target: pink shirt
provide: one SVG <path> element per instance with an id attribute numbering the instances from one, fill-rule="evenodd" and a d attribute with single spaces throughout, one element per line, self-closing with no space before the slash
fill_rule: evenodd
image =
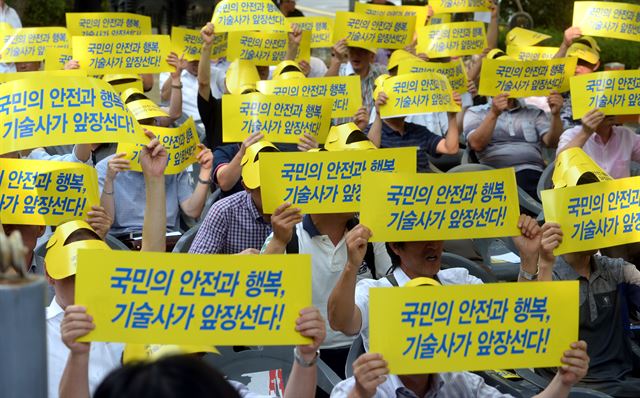
<path id="1" fill-rule="evenodd" d="M 628 128 L 620 126 L 612 126 L 613 130 L 608 142 L 604 144 L 601 138 L 598 134 L 592 134 L 583 146 L 583 150 L 605 171 L 612 177 L 616 179 L 630 177 L 630 161 L 640 162 L 640 136 Z M 577 126 L 566 131 L 561 135 L 558 146 L 558 152 L 562 149 L 574 138 L 578 135 L 581 130 L 582 126 Z"/>

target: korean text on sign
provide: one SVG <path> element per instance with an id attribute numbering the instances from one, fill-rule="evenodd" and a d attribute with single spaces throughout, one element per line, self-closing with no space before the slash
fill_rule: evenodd
<path id="1" fill-rule="evenodd" d="M 416 17 L 416 26 L 424 26 L 427 18 L 427 8 L 423 6 L 401 6 L 389 7 L 384 5 L 356 2 L 354 12 L 375 16 L 383 16 L 394 17 L 398 16 L 411 17 Z"/>
<path id="2" fill-rule="evenodd" d="M 401 61 L 398 67 L 398 75 L 410 73 L 421 73 L 428 72 L 441 74 L 447 77 L 451 85 L 451 88 L 461 94 L 468 91 L 467 85 L 468 81 L 467 77 L 466 68 L 463 63 L 462 59 L 446 63 L 432 62 L 427 62 L 420 60 L 412 60 Z"/>
<path id="3" fill-rule="evenodd" d="M 429 0 L 429 4 L 432 8 L 434 13 L 452 13 L 475 12 L 489 11 L 489 7 L 492 1 L 488 0 Z"/>
<path id="4" fill-rule="evenodd" d="M 358 211 L 361 198 L 361 177 L 364 172 L 370 171 L 383 173 L 412 172 L 416 170 L 416 147 L 405 148 L 353 151 L 286 153 L 260 153 L 260 174 L 262 201 L 264 212 L 270 213 L 283 203 L 287 202 L 309 214 L 351 212 Z"/>
<path id="5" fill-rule="evenodd" d="M 285 60 L 289 40 L 287 32 L 229 32 L 227 42 L 227 58 L 232 59 L 242 59 L 252 61 L 255 65 L 262 66 L 276 65 Z M 298 49 L 298 53 L 295 56 L 295 61 L 310 60 L 310 48 L 311 32 L 303 32 L 301 42 Z"/>
<path id="6" fill-rule="evenodd" d="M 380 117 L 386 118 L 431 112 L 459 112 L 461 108 L 453 100 L 453 92 L 450 83 L 446 76 L 437 73 L 425 72 L 424 73 L 408 74 L 392 77 L 384 81 L 383 89 L 388 98 L 387 103 L 380 107 Z"/>
<path id="7" fill-rule="evenodd" d="M 376 49 L 380 48 L 391 49 L 396 49 L 403 48 L 412 43 L 416 21 L 416 17 L 412 16 L 375 16 L 351 12 L 337 12 L 333 36 L 333 41 L 336 42 L 342 39 L 346 39 L 348 46 L 360 47 L 370 49 Z"/>
<path id="8" fill-rule="evenodd" d="M 301 309 L 311 305 L 311 258 L 305 255 L 244 256 L 222 255 L 201 256 L 189 254 L 83 250 L 78 253 L 75 303 L 88 307 L 97 328 L 85 337 L 83 341 L 109 341 L 144 344 L 233 345 L 273 345 L 308 344 L 309 340 L 295 331 L 295 322 Z"/>
<path id="9" fill-rule="evenodd" d="M 46 71 L 63 70 L 68 61 L 73 59 L 72 48 L 52 48 L 50 47 L 45 50 L 44 65 L 44 70 Z"/>
<path id="10" fill-rule="evenodd" d="M 170 72 L 176 70 L 166 62 L 171 49 L 170 37 L 163 35 L 145 35 L 143 36 L 109 37 L 82 37 L 76 36 L 72 38 L 73 59 L 78 60 L 82 68 L 91 74 L 145 73 L 151 73 Z"/>
<path id="11" fill-rule="evenodd" d="M 559 51 L 559 47 L 549 47 L 529 46 L 507 45 L 507 54 L 512 57 L 520 61 L 550 60 L 554 58 L 555 54 Z"/>
<path id="12" fill-rule="evenodd" d="M 593 73 L 572 77 L 570 83 L 573 114 L 573 119 L 579 119 L 589 111 L 596 108 L 608 115 L 632 115 L 640 113 L 640 70 L 625 70 Z"/>
<path id="13" fill-rule="evenodd" d="M 215 8 L 211 22 L 213 23 L 217 33 L 227 32 L 248 31 L 290 31 L 290 26 L 283 14 L 271 0 L 222 0 Z"/>
<path id="14" fill-rule="evenodd" d="M 480 54 L 487 46 L 485 27 L 483 22 L 458 22 L 452 23 L 433 25 L 428 25 L 424 27 L 418 28 L 418 43 L 417 52 L 426 54 L 430 58 L 436 58 Z"/>
<path id="15" fill-rule="evenodd" d="M 520 62 L 522 61 L 494 59 L 483 59 L 479 91 L 480 95 L 495 96 L 507 92 L 511 98 L 516 98 L 532 96 L 548 96 L 551 91 L 564 92 L 569 91 L 571 78 L 574 74 L 578 58 L 572 57 L 549 60 Z"/>
<path id="16" fill-rule="evenodd" d="M 139 143 L 147 142 L 141 128 L 127 109 L 120 97 L 109 84 L 99 79 L 83 77 L 51 77 L 43 80 L 39 78 L 11 81 L 0 86 L 0 154 L 31 148 L 84 143 L 128 142 Z"/>
<path id="17" fill-rule="evenodd" d="M 280 96 L 270 96 L 256 93 L 241 95 L 224 95 L 222 101 L 224 119 L 223 124 L 223 142 L 241 142 L 250 135 L 262 133 L 267 141 L 281 143 L 298 143 L 303 134 L 310 134 L 320 143 L 324 143 L 330 127 L 332 100 L 328 98 L 296 98 Z"/>
<path id="18" fill-rule="evenodd" d="M 355 76 L 326 77 L 299 79 L 271 80 L 261 81 L 257 82 L 257 89 L 265 95 L 271 95 L 297 97 L 318 97 L 331 98 L 333 102 L 331 118 L 350 117 L 356 114 L 358 110 L 362 105 L 360 78 Z"/>
<path id="19" fill-rule="evenodd" d="M 17 159 L 1 159 L 0 164 L 0 218 L 3 223 L 12 224 L 41 225 L 56 225 L 73 220 L 86 219 L 86 213 L 91 210 L 91 206 L 99 205 L 97 174 L 94 168 L 79 163 Z"/>
<path id="20" fill-rule="evenodd" d="M 331 40 L 334 27 L 334 19 L 330 17 L 290 17 L 286 20 L 291 24 L 297 24 L 302 31 L 311 31 L 310 48 L 320 48 L 331 47 L 333 44 Z"/>
<path id="21" fill-rule="evenodd" d="M 190 165 L 197 161 L 196 157 L 201 150 L 197 147 L 200 143 L 193 119 L 190 117 L 186 122 L 179 127 L 175 128 L 167 128 L 151 126 L 147 127 L 156 137 L 166 149 L 168 153 L 168 162 L 164 174 L 169 175 L 179 173 Z M 126 153 L 126 159 L 130 160 L 130 170 L 135 171 L 142 172 L 142 168 L 140 164 L 140 156 L 144 144 L 137 144 L 119 143 L 116 153 Z"/>
<path id="22" fill-rule="evenodd" d="M 151 18 L 147 16 L 128 13 L 117 13 L 66 13 L 66 24 L 71 36 L 99 36 L 97 37 L 112 36 L 152 35 Z"/>
<path id="23" fill-rule="evenodd" d="M 454 239 L 501 237 L 518 235 L 517 222 L 519 215 L 518 197 L 514 169 L 499 169 L 489 171 L 449 174 L 395 174 L 367 173 L 362 176 L 362 202 L 367 204 L 360 209 L 360 222 L 372 230 L 374 241 L 413 241 L 432 240 L 436 237 L 443 240 Z"/>
<path id="24" fill-rule="evenodd" d="M 563 231 L 562 244 L 553 252 L 557 255 L 568 253 L 599 249 L 629 243 L 640 242 L 640 177 L 632 177 L 576 186 L 543 191 L 542 200 L 546 220 L 559 223 Z"/>
<path id="25" fill-rule="evenodd" d="M 628 40 L 635 41 L 640 41 L 640 6 L 631 4 L 610 2 L 586 1 L 577 1 L 574 3 L 573 22 L 573 26 L 579 26 L 583 35 L 595 36 Z"/>
<path id="26" fill-rule="evenodd" d="M 200 34 L 200 30 L 188 29 L 173 26 L 171 32 L 171 51 L 176 53 L 179 57 L 183 55 L 186 61 L 196 61 L 200 59 L 203 42 L 203 40 Z M 216 59 L 226 55 L 227 43 L 227 33 L 219 33 L 214 35 L 211 58 Z"/>
<path id="27" fill-rule="evenodd" d="M 370 352 L 381 353 L 393 374 L 417 374 L 472 370 L 503 369 L 559 366 L 562 355 L 578 337 L 578 306 L 579 286 L 577 281 L 563 282 L 512 283 L 423 287 L 375 288 L 370 289 Z"/>
<path id="28" fill-rule="evenodd" d="M 6 31 L 2 30 L 0 35 L 1 39 L 0 62 L 6 63 L 17 62 L 25 62 L 42 61 L 45 57 L 47 48 L 59 48 L 68 49 L 70 46 L 69 36 L 66 28 L 58 27 L 48 27 L 46 28 L 24 28 Z"/>

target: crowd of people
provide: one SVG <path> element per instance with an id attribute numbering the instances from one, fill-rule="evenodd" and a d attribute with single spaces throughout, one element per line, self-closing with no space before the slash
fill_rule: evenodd
<path id="1" fill-rule="evenodd" d="M 498 49 L 498 7 L 492 4 L 487 47 L 482 54 L 464 59 L 469 81 L 467 93 L 453 97 L 462 110 L 381 119 L 380 109 L 389 98 L 377 85 L 381 75 L 397 76 L 399 57 L 414 57 L 431 62 L 450 62 L 451 58 L 430 59 L 413 45 L 401 50 L 372 50 L 352 46 L 344 39 L 335 42 L 328 63 L 316 57 L 297 63 L 294 59 L 303 33 L 296 26 L 289 34 L 286 62 L 273 68 L 258 66 L 247 60 L 211 59 L 215 30 L 210 22 L 200 30 L 203 42 L 200 60 L 188 62 L 172 52 L 167 61 L 176 71 L 153 77 L 130 71 L 146 82 L 144 90 L 128 89 L 121 94 L 126 105 L 150 98 L 151 81 L 158 85 L 161 94 L 154 113 L 133 114 L 142 126 L 176 126 L 191 116 L 202 139 L 195 169 L 165 176 L 167 151 L 148 129 L 149 142 L 140 153 L 141 172 L 132 171 L 124 153 L 116 153 L 114 145 L 77 144 L 71 147 L 49 147 L 5 154 L 0 157 L 79 162 L 97 168 L 101 203 L 90 210 L 88 218 L 54 226 L 44 259 L 34 249 L 45 233 L 44 225 L 2 225 L 6 233 L 20 230 L 26 247 L 25 260 L 29 273 L 46 276 L 51 288 L 51 301 L 46 310 L 49 397 L 153 397 L 257 396 L 240 383 L 228 380 L 194 353 L 165 357 L 152 361 L 123 363 L 128 347 L 113 343 L 82 343 L 75 341 L 95 328 L 90 312 L 74 302 L 76 265 L 73 257 L 79 248 L 109 248 L 104 241 L 108 234 L 136 251 L 170 251 L 185 229 L 183 218 L 195 220 L 197 231 L 188 251 L 194 254 L 311 254 L 313 306 L 300 311 L 296 330 L 313 342 L 295 347 L 291 372 L 284 393 L 286 397 L 306 397 L 327 395 L 317 387 L 317 360 L 325 362 L 342 380 L 331 393 L 331 397 L 496 397 L 505 395 L 471 372 L 412 375 L 392 375 L 383 356 L 369 351 L 369 288 L 403 286 L 416 278 L 430 278 L 442 285 L 482 284 L 466 268 L 441 268 L 445 242 L 434 236 L 430 241 L 370 243 L 372 232 L 359 222 L 357 213 L 304 214 L 291 203 L 283 203 L 270 215 L 262 207 L 259 154 L 265 152 L 374 150 L 378 148 L 417 147 L 417 173 L 435 172 L 433 164 L 442 155 L 458 156 L 465 150 L 472 161 L 494 168 L 515 168 L 517 185 L 538 201 L 537 186 L 544 169 L 553 163 L 543 148 L 551 148 L 558 154 L 570 148 L 580 147 L 612 178 L 630 177 L 632 162 L 640 162 L 640 135 L 595 108 L 580 120 L 573 120 L 570 93 L 553 92 L 545 99 L 514 99 L 507 92 L 488 99 L 477 94 L 482 59 L 508 57 Z M 539 397 L 566 397 L 574 385 L 593 389 L 618 397 L 640 397 L 640 370 L 627 327 L 639 301 L 638 244 L 557 256 L 553 254 L 570 226 L 547 222 L 539 215 L 523 210 L 517 226 L 520 235 L 512 239 L 520 257 L 519 282 L 574 280 L 580 281 L 579 340 L 566 349 L 558 369 L 540 369 L 550 382 Z M 253 93 L 259 80 L 280 79 L 359 75 L 363 105 L 352 118 L 334 119 L 326 143 L 318 143 L 312 135 L 301 136 L 298 145 L 269 143 L 263 134 L 252 135 L 240 143 L 222 142 L 223 95 Z M 596 72 L 602 68 L 597 40 L 582 35 L 579 27 L 568 27 L 556 57 L 577 57 L 576 75 Z M 357 336 L 361 336 L 366 353 L 354 361 L 352 378 L 345 373 L 348 353 Z M 17 13 L 0 0 L 0 21 L 21 28 Z M 40 62 L 0 65 L 2 72 L 41 70 Z M 302 16 L 294 0 L 279 0 L 278 7 L 286 16 Z M 207 209 L 207 197 L 217 190 L 220 197 Z M 83 68 L 76 59 L 66 64 L 67 69 Z M 370 2 L 392 6 L 388 1 Z"/>

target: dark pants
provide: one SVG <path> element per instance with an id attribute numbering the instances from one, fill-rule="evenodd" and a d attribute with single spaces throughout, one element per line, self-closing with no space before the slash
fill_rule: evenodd
<path id="1" fill-rule="evenodd" d="M 530 195 L 530 196 L 536 200 L 540 200 L 537 193 L 537 188 L 538 182 L 542 174 L 542 172 L 535 170 L 530 169 L 526 169 L 520 171 L 516 173 L 516 177 L 517 185 Z"/>

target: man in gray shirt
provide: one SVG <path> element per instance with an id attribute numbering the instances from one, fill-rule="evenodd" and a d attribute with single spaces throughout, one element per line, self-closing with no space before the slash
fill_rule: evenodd
<path id="1" fill-rule="evenodd" d="M 470 149 L 477 153 L 479 162 L 495 168 L 515 167 L 517 184 L 533 197 L 537 198 L 537 183 L 545 167 L 542 155 L 542 144 L 550 148 L 555 148 L 563 129 L 560 114 L 563 102 L 562 95 L 553 92 L 548 98 L 551 114 L 551 118 L 538 108 L 526 105 L 517 99 L 509 98 L 508 93 L 503 93 L 493 98 L 490 103 L 469 108 L 465 114 L 464 121 L 464 135 Z"/>

